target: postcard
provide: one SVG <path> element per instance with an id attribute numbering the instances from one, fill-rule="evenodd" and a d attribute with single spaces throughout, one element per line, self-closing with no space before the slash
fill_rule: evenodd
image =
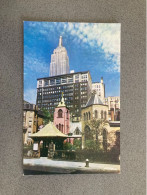
<path id="1" fill-rule="evenodd" d="M 121 30 L 121 23 L 82 23 L 60 22 L 48 22 L 24 21 L 24 89 L 23 122 L 23 163 L 24 175 L 57 174 L 79 174 L 120 173 L 120 52 L 121 44 L 120 40 Z"/>

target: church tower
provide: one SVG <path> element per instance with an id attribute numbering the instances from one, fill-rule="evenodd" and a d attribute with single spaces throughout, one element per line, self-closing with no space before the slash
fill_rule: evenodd
<path id="1" fill-rule="evenodd" d="M 58 47 L 56 48 L 51 56 L 50 71 L 50 76 L 54 76 L 58 75 L 67 74 L 69 73 L 69 59 L 67 53 L 67 51 L 65 47 L 63 47 L 62 42 L 62 36 L 60 36 L 59 43 Z"/>
<path id="2" fill-rule="evenodd" d="M 69 131 L 70 120 L 70 116 L 69 109 L 66 107 L 63 95 L 63 91 L 62 94 L 62 96 L 61 100 L 59 104 L 55 109 L 54 116 L 54 124 L 56 127 L 58 129 L 63 133 L 67 135 L 68 135 Z"/>

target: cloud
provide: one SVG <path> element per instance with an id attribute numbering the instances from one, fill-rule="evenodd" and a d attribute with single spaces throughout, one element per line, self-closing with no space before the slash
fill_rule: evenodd
<path id="1" fill-rule="evenodd" d="M 36 104 L 36 99 L 37 89 L 28 89 L 24 91 L 24 100 L 29 102 L 30 103 Z"/>
<path id="2" fill-rule="evenodd" d="M 40 73 L 40 69 L 42 73 L 47 73 L 49 72 L 48 63 L 47 63 L 43 60 L 45 59 L 41 57 L 39 58 L 38 56 L 34 56 L 30 54 L 28 55 L 24 55 L 24 68 L 27 69 L 31 70 L 35 72 Z"/>
<path id="3" fill-rule="evenodd" d="M 120 24 L 106 23 L 102 24 L 86 23 L 65 23 L 64 25 L 64 29 L 66 29 L 71 35 L 75 36 L 79 39 L 84 43 L 88 44 L 92 47 L 99 48 L 103 50 L 105 54 L 105 57 L 111 59 L 114 65 L 111 69 L 113 68 L 113 71 L 119 72 L 120 70 Z"/>
<path id="4" fill-rule="evenodd" d="M 105 58 L 109 60 L 113 63 L 109 66 L 112 66 L 105 71 L 110 71 L 119 72 L 120 70 L 120 31 L 121 25 L 118 23 L 77 23 L 59 22 L 61 23 L 55 22 L 30 22 L 29 25 L 32 28 L 37 28 L 39 32 L 40 33 L 48 38 L 49 36 L 49 32 L 53 32 L 56 31 L 60 33 L 61 35 L 65 34 L 73 36 L 73 40 L 77 43 L 82 43 L 90 46 L 91 47 L 95 48 L 96 51 L 101 50 L 105 53 Z"/>

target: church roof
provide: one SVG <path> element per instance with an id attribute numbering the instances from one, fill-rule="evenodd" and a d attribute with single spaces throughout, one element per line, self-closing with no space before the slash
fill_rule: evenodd
<path id="1" fill-rule="evenodd" d="M 103 105 L 103 104 L 100 98 L 97 94 L 92 94 L 92 95 L 89 99 L 86 105 L 86 107 L 93 105 Z"/>
<path id="2" fill-rule="evenodd" d="M 33 134 L 32 133 L 30 137 L 32 138 L 43 137 L 68 137 L 66 135 L 61 132 L 55 127 L 53 123 L 49 122 L 51 123 L 48 124 L 39 131 L 39 132 Z"/>

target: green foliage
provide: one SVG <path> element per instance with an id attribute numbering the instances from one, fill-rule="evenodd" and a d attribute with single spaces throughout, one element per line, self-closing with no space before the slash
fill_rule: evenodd
<path id="1" fill-rule="evenodd" d="M 99 151 L 93 150 L 89 150 L 85 149 L 83 150 L 78 150 L 75 152 L 76 156 L 76 160 L 79 161 L 85 161 L 85 159 L 89 159 L 90 162 L 94 162 L 109 163 L 115 163 L 119 164 L 118 157 L 119 156 L 111 152 L 106 152 L 102 151 L 102 149 L 97 150 Z"/>
<path id="2" fill-rule="evenodd" d="M 98 120 L 94 118 L 95 119 L 93 119 L 88 122 L 87 123 L 87 124 L 90 128 L 91 129 L 91 133 L 94 135 L 96 135 L 96 140 L 97 138 L 97 136 L 102 133 L 103 130 L 108 123 L 108 121 L 103 119 L 98 119 Z"/>
<path id="3" fill-rule="evenodd" d="M 81 146 L 82 144 L 81 140 L 75 139 L 73 145 L 70 143 L 69 142 L 63 143 L 63 150 L 74 150 L 81 149 Z"/>
<path id="4" fill-rule="evenodd" d="M 111 148 L 110 152 L 117 155 L 117 157 L 120 153 L 120 136 L 121 135 L 117 136 L 115 143 L 115 145 Z"/>
<path id="5" fill-rule="evenodd" d="M 100 149 L 99 144 L 99 143 L 94 140 L 86 140 L 85 143 L 85 149 L 90 150 L 98 151 Z"/>
<path id="6" fill-rule="evenodd" d="M 44 125 L 48 124 L 51 120 L 52 123 L 53 119 L 53 114 L 49 114 L 51 113 L 46 109 L 44 108 L 40 109 L 42 110 L 44 116 L 43 121 Z"/>
<path id="7" fill-rule="evenodd" d="M 75 139 L 73 145 L 75 148 L 76 149 L 81 149 L 82 144 L 81 140 Z"/>
<path id="8" fill-rule="evenodd" d="M 98 151 L 100 147 L 99 146 L 99 139 L 98 141 L 99 134 L 100 136 L 107 125 L 108 123 L 109 122 L 103 119 L 95 119 L 95 118 L 85 123 L 85 130 L 84 134 L 85 138 L 85 148 L 89 150 L 93 150 Z M 89 127 L 89 131 L 88 129 Z"/>
<path id="9" fill-rule="evenodd" d="M 71 143 L 67 142 L 65 143 L 63 143 L 63 150 L 72 150 L 73 149 L 73 145 Z"/>

